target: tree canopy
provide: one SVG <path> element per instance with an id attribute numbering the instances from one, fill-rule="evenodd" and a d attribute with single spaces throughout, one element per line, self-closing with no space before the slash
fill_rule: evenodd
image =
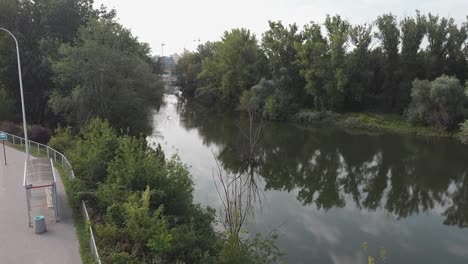
<path id="1" fill-rule="evenodd" d="M 150 121 L 151 108 L 158 107 L 161 102 L 163 86 L 154 69 L 154 63 L 151 59 L 149 46 L 138 41 L 129 30 L 118 24 L 114 18 L 116 13 L 103 7 L 95 9 L 91 0 L 43 0 L 31 1 L 5 0 L 0 2 L 0 25 L 10 30 L 18 38 L 22 65 L 26 112 L 29 122 L 39 123 L 53 127 L 58 123 L 81 126 L 92 117 L 100 117 L 108 119 L 114 127 L 136 134 L 149 131 L 152 125 Z M 2 31 L 0 35 L 0 86 L 6 101 L 1 110 L 3 119 L 19 122 L 19 115 L 12 114 L 13 109 L 20 109 L 19 91 L 15 47 L 12 38 Z"/>
<path id="2" fill-rule="evenodd" d="M 357 111 L 405 114 L 412 100 L 411 93 L 413 81 L 417 79 L 432 81 L 443 75 L 457 78 L 462 85 L 468 80 L 468 20 L 456 23 L 454 19 L 441 17 L 430 13 L 425 15 L 416 10 L 415 16 L 406 16 L 401 19 L 390 13 L 379 16 L 370 24 L 353 25 L 339 15 L 327 16 L 323 24 L 313 20 L 301 30 L 294 24 L 286 26 L 280 21 L 269 21 L 269 26 L 258 45 L 256 40 L 247 29 L 235 29 L 226 33 L 215 46 L 213 57 L 208 59 L 197 59 L 191 68 L 189 60 L 197 57 L 198 51 L 182 56 L 183 67 L 178 67 L 177 74 L 191 76 L 191 83 L 180 82 L 181 89 L 187 97 L 204 98 L 196 95 L 211 95 L 210 100 L 199 100 L 210 105 L 217 102 L 232 109 L 238 109 L 242 98 L 255 97 L 258 89 L 267 84 L 274 88 L 265 90 L 270 92 L 267 96 L 263 93 L 261 97 L 264 116 L 270 119 L 286 119 L 303 108 L 312 108 L 319 111 L 353 112 Z"/>
<path id="3" fill-rule="evenodd" d="M 202 70 L 199 75 L 205 85 L 205 89 L 214 90 L 219 90 L 221 95 L 220 99 L 227 105 L 236 106 L 243 91 L 249 90 L 252 86 L 256 84 L 266 72 L 266 59 L 259 46 L 256 37 L 246 29 L 236 29 L 224 33 L 221 41 L 216 44 L 214 55 L 203 60 L 202 65 Z"/>
<path id="4" fill-rule="evenodd" d="M 58 87 L 50 97 L 49 104 L 56 115 L 64 117 L 67 122 L 81 127 L 92 117 L 101 117 L 106 119 L 117 128 L 129 128 L 132 134 L 151 131 L 152 123 L 150 118 L 152 114 L 151 107 L 156 107 L 161 103 L 162 95 L 162 83 L 159 77 L 153 73 L 152 69 L 145 59 L 149 57 L 149 47 L 141 44 L 128 31 L 111 19 L 100 18 L 92 20 L 78 31 L 78 41 L 75 45 L 65 44 L 60 47 L 58 59 L 52 63 L 52 67 L 54 74 L 54 80 Z"/>

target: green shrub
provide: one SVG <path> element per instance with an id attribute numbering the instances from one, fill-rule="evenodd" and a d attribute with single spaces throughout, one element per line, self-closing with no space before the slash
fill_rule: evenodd
<path id="1" fill-rule="evenodd" d="M 114 252 L 116 253 L 112 253 L 109 257 L 109 263 L 116 264 L 131 264 L 138 263 L 136 259 L 126 252 Z"/>
<path id="2" fill-rule="evenodd" d="M 17 136 L 20 136 L 24 134 L 22 128 L 23 130 L 22 126 L 20 126 L 12 122 L 8 121 L 2 121 L 4 122 L 0 122 L 0 130 Z"/>
<path id="3" fill-rule="evenodd" d="M 33 125 L 28 132 L 29 136 L 30 134 L 29 140 L 35 141 L 43 144 L 47 144 L 51 138 L 52 134 L 51 130 L 47 128 L 43 127 L 39 125 Z"/>
<path id="4" fill-rule="evenodd" d="M 273 233 L 269 236 L 265 238 L 257 233 L 252 239 L 246 240 L 233 236 L 226 238 L 222 249 L 220 253 L 220 259 L 219 263 L 226 264 L 241 264 L 245 263 L 258 264 L 263 264 L 284 263 L 284 254 L 275 244 L 277 237 L 276 233 Z"/>
<path id="5" fill-rule="evenodd" d="M 337 120 L 340 116 L 340 114 L 332 112 L 333 111 L 318 111 L 306 110 L 302 110 L 293 116 L 293 119 L 300 122 L 332 122 Z"/>
<path id="6" fill-rule="evenodd" d="M 119 143 L 117 134 L 114 129 L 111 128 L 109 123 L 98 118 L 95 118 L 88 122 L 74 142 L 72 149 L 66 149 L 64 153 L 72 164 L 76 176 L 82 180 L 84 185 L 91 189 L 96 189 L 98 184 L 105 181 L 107 173 L 107 167 L 109 163 L 114 157 Z"/>
<path id="7" fill-rule="evenodd" d="M 414 80 L 411 92 L 412 101 L 407 111 L 408 118 L 410 122 L 436 126 L 442 129 L 452 129 L 460 121 L 463 116 L 463 106 L 465 98 L 464 89 L 456 77 L 449 77 L 444 75 L 431 82 L 427 80 Z"/>
<path id="8" fill-rule="evenodd" d="M 279 104 L 275 96 L 269 96 L 266 101 L 265 103 L 264 116 L 268 119 L 275 120 L 279 119 L 279 117 L 281 114 L 281 112 Z"/>
<path id="9" fill-rule="evenodd" d="M 258 236 L 251 240 L 246 240 L 239 244 L 229 243 L 225 233 L 216 233 L 213 227 L 216 220 L 216 211 L 208 207 L 204 207 L 193 202 L 193 182 L 187 167 L 175 156 L 168 160 L 158 147 L 155 151 L 148 146 L 145 139 L 131 136 L 118 136 L 110 127 L 108 122 L 98 119 L 93 119 L 75 136 L 67 129 L 59 128 L 55 137 L 51 139 L 51 145 L 64 151 L 69 158 L 75 171 L 76 179 L 70 182 L 69 195 L 72 204 L 76 209 L 82 199 L 86 201 L 94 228 L 100 255 L 103 263 L 227 263 L 275 263 L 282 255 L 274 244 L 275 237 L 262 239 Z M 76 143 L 68 143 L 64 140 L 69 140 Z"/>
<path id="10" fill-rule="evenodd" d="M 66 151 L 64 150 L 69 150 L 73 148 L 74 146 L 75 139 L 71 131 L 71 128 L 67 127 L 67 128 L 58 127 L 55 131 L 55 135 L 50 139 L 48 145 L 58 151 L 63 153 Z"/>
<path id="11" fill-rule="evenodd" d="M 259 83 L 254 86 L 249 90 L 244 91 L 240 99 L 239 109 L 243 111 L 261 113 L 264 118 L 271 120 L 285 120 L 298 110 L 298 106 L 297 102 L 294 102 L 293 97 L 281 88 L 279 83 L 276 83 L 271 80 L 262 79 Z"/>
<path id="12" fill-rule="evenodd" d="M 468 120 L 465 120 L 464 122 L 460 124 L 460 131 L 457 136 L 457 137 L 462 143 L 467 144 L 468 144 Z"/>
<path id="13" fill-rule="evenodd" d="M 195 97 L 197 101 L 204 105 L 212 105 L 216 103 L 218 103 L 217 102 L 221 96 L 221 91 L 220 93 L 219 89 L 215 89 L 208 87 L 201 87 L 195 90 Z"/>

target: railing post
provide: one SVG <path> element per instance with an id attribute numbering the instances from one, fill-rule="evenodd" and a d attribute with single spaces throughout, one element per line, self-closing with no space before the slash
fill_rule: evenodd
<path id="1" fill-rule="evenodd" d="M 93 231 L 90 224 L 89 229 L 90 238 L 89 241 L 92 254 L 96 263 L 101 264 L 101 262 L 98 251 Z M 75 177 L 74 172 L 69 162 L 63 154 L 59 153 L 61 157 L 61 163 L 62 167 L 66 172 L 69 179 L 74 179 Z M 23 139 L 24 141 L 24 145 L 29 147 L 32 145 L 30 140 L 27 141 L 20 137 L 13 135 L 7 133 L 7 141 L 11 136 L 13 144 L 17 144 L 16 139 L 17 137 L 22 148 L 23 145 Z M 86 206 L 83 200 L 81 206 L 81 212 L 85 222 L 90 221 Z M 51 155 L 50 151 L 53 151 L 54 160 L 57 162 L 57 151 L 47 145 L 43 145 L 46 149 L 47 156 L 49 159 Z M 54 199 L 55 215 L 56 221 L 58 218 L 57 203 L 56 188 L 56 184 L 52 187 L 55 195 Z M 37 145 L 37 150 L 40 155 L 40 149 L 42 144 L 32 141 L 32 143 Z M 31 195 L 29 189 L 25 188 L 27 198 Z M 30 208 L 29 199 L 27 199 L 28 205 L 28 215 L 30 212 Z M 29 216 L 29 222 L 31 219 Z M 31 222 L 28 223 L 31 225 Z"/>

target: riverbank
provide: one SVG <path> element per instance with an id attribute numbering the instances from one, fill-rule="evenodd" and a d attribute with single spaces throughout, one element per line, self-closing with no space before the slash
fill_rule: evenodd
<path id="1" fill-rule="evenodd" d="M 193 101 L 178 103 L 174 95 L 166 97 L 166 103 L 154 117 L 158 132 L 147 140 L 151 143 L 160 143 L 162 151 L 168 156 L 177 153 L 188 166 L 195 182 L 194 201 L 213 208 L 222 208 L 213 176 L 213 171 L 248 172 L 254 171 L 254 175 L 248 177 L 250 187 L 259 188 L 261 200 L 256 199 L 252 232 L 267 235 L 271 229 L 280 226 L 277 246 L 284 252 L 287 263 L 333 263 L 331 256 L 340 256 L 336 262 L 346 262 L 345 256 L 357 256 L 349 261 L 360 264 L 366 256 L 358 247 L 365 241 L 375 241 L 388 252 L 395 252 L 386 258 L 388 263 L 440 263 L 442 258 L 451 263 L 466 264 L 466 258 L 444 249 L 447 243 L 460 246 L 468 243 L 468 230 L 459 228 L 456 223 L 463 223 L 463 213 L 459 209 L 464 200 L 458 198 L 466 186 L 468 165 L 461 157 L 467 152 L 467 147 L 453 140 L 407 136 L 361 129 L 343 129 L 325 124 L 309 125 L 289 120 L 284 122 L 264 121 L 261 135 L 255 146 L 255 151 L 251 153 L 251 141 L 243 134 L 251 128 L 247 114 L 237 111 L 218 111 L 201 106 Z M 439 248 L 437 258 L 423 254 L 428 248 Z M 379 248 L 369 247 L 369 255 L 379 256 Z M 401 239 L 414 246 L 410 252 L 401 243 Z M 246 155 L 253 155 L 252 162 L 247 162 Z M 378 234 L 378 241 L 368 231 Z M 406 202 L 401 202 L 400 197 L 404 197 Z M 408 230 L 404 235 L 399 230 Z M 444 197 L 442 203 L 438 197 Z"/>
<path id="2" fill-rule="evenodd" d="M 309 110 L 303 110 L 293 116 L 292 120 L 301 123 L 313 123 L 328 124 L 344 128 L 361 129 L 373 131 L 378 131 L 399 134 L 422 136 L 427 137 L 452 138 L 457 135 L 457 131 L 450 132 L 432 127 L 412 124 L 407 121 L 404 117 L 398 115 L 366 113 L 346 113 L 342 114 L 328 111 L 324 112 L 316 112 Z"/>

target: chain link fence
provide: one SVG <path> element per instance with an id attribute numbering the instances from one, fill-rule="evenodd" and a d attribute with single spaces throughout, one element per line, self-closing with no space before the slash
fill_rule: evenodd
<path id="1" fill-rule="evenodd" d="M 61 165 L 69 181 L 70 180 L 76 179 L 70 163 L 67 159 L 63 154 L 48 146 L 40 143 L 28 140 L 29 142 L 29 149 L 31 155 L 41 156 L 45 156 L 51 159 L 57 163 Z M 96 245 L 95 240 L 94 234 L 92 228 L 90 224 L 90 220 L 86 206 L 85 202 L 81 201 L 80 209 L 83 217 L 83 219 L 89 229 L 89 233 L 90 237 L 89 244 L 91 251 L 96 263 L 101 264 L 101 262 Z M 26 139 L 1 131 L 7 135 L 7 142 L 20 147 L 21 148 L 26 145 L 25 140 Z"/>

